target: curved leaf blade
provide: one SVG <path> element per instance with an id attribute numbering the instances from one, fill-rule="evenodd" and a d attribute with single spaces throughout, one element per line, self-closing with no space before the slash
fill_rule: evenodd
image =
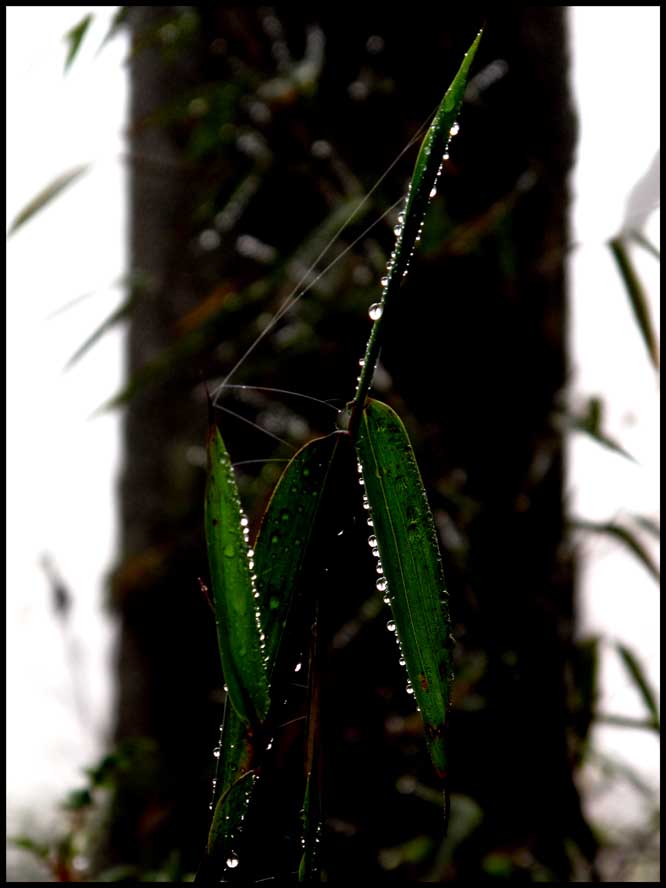
<path id="1" fill-rule="evenodd" d="M 481 29 L 465 55 L 458 71 L 447 91 L 422 142 L 413 172 L 400 228 L 393 254 L 387 268 L 387 275 L 381 303 L 382 310 L 376 316 L 366 348 L 365 357 L 354 398 L 354 409 L 350 424 L 350 432 L 355 438 L 357 422 L 370 384 L 381 346 L 381 332 L 387 316 L 395 304 L 416 245 L 420 237 L 421 227 L 429 204 L 432 199 L 451 137 L 458 131 L 454 129 L 463 100 L 470 69 L 483 33 Z"/>
<path id="2" fill-rule="evenodd" d="M 298 577 L 304 563 L 330 471 L 339 448 L 349 437 L 343 432 L 337 431 L 326 437 L 312 440 L 297 452 L 286 467 L 275 488 L 262 520 L 255 544 L 255 565 L 262 617 L 266 638 L 267 671 L 270 680 L 274 673 L 295 595 Z"/>
<path id="3" fill-rule="evenodd" d="M 255 601 L 249 550 L 242 523 L 243 515 L 231 461 L 217 427 L 212 424 L 208 438 L 208 473 L 205 497 L 205 531 L 218 638 L 223 671 L 231 702 L 241 720 L 254 727 L 265 719 L 269 702 L 267 677 L 261 646 L 260 630 Z"/>
<path id="4" fill-rule="evenodd" d="M 435 526 L 411 445 L 402 422 L 391 408 L 380 402 L 369 400 L 363 411 L 356 445 L 373 522 L 396 629 L 415 699 L 420 709 L 432 762 L 438 775 L 444 779 L 447 771 L 445 732 L 452 674 L 450 623 L 442 564 Z"/>

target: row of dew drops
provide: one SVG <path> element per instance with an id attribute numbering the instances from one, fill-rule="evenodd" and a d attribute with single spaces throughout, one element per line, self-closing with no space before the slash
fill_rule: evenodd
<path id="1" fill-rule="evenodd" d="M 222 753 L 224 720 L 219 729 L 218 743 L 213 750 L 213 756 L 216 760 L 215 775 L 212 780 L 212 793 L 208 808 L 212 812 L 214 807 L 218 778 L 220 759 Z M 257 576 L 255 572 L 254 550 L 248 546 L 247 551 L 248 565 L 250 573 L 251 587 L 254 600 L 259 599 L 260 594 L 256 586 Z M 261 624 L 261 614 L 259 608 L 255 606 L 255 618 L 259 634 L 260 648 L 264 665 L 268 664 L 269 659 L 266 653 L 266 636 Z M 249 543 L 249 521 L 246 515 L 241 511 L 240 523 L 246 547 Z M 231 850 L 226 860 L 226 868 L 235 869 L 239 864 L 239 856 Z M 250 778 L 252 782 L 245 791 L 244 801 L 246 806 L 249 802 L 252 788 L 258 779 L 258 775 L 252 774 Z M 298 673 L 302 668 L 302 662 L 295 664 L 294 672 Z M 273 738 L 271 738 L 266 747 L 267 752 L 273 745 Z M 228 695 L 228 686 L 224 684 L 224 690 Z M 245 812 L 240 817 L 241 823 L 245 818 Z M 224 816 L 227 821 L 231 818 L 228 813 Z M 234 749 L 234 744 L 230 744 L 230 749 Z"/>
<path id="2" fill-rule="evenodd" d="M 372 532 L 368 540 L 372 555 L 376 560 L 376 571 L 378 575 L 375 585 L 377 590 L 383 594 L 383 600 L 386 605 L 391 605 L 391 595 L 387 578 L 385 577 L 377 539 Z M 399 665 L 405 668 L 406 662 L 401 642 L 394 619 L 390 619 L 386 625 L 387 630 L 392 634 L 398 646 L 400 652 L 399 659 Z M 362 501 L 363 509 L 368 512 L 367 524 L 370 528 L 374 528 L 374 521 L 372 515 L 372 511 L 367 494 L 363 493 Z M 362 465 L 357 461 L 358 482 L 360 486 L 364 486 Z M 406 688 L 407 694 L 414 695 L 414 690 L 410 679 L 408 677 Z M 417 711 L 421 711 L 417 702 Z"/>
<path id="3" fill-rule="evenodd" d="M 256 586 L 257 576 L 255 572 L 254 551 L 249 545 L 249 520 L 245 513 L 241 511 L 240 523 L 245 544 L 253 599 L 258 601 L 260 594 Z M 222 755 L 224 720 L 219 729 L 219 735 L 217 744 L 213 750 L 213 756 L 216 760 L 215 774 L 212 780 L 212 792 L 209 804 L 209 811 L 213 811 L 215 802 L 221 754 Z M 266 636 L 261 623 L 261 614 L 259 608 L 255 604 L 255 619 L 259 635 L 260 649 L 263 663 L 267 666 L 269 658 L 266 654 Z M 226 860 L 226 868 L 235 869 L 239 864 L 239 856 L 231 850 Z M 258 778 L 256 774 L 250 775 L 251 785 L 248 785 L 245 791 L 244 802 L 246 806 L 249 802 L 251 791 Z M 224 683 L 224 692 L 228 694 L 228 686 Z M 243 812 L 240 817 L 241 822 L 246 818 Z M 225 816 L 225 820 L 231 820 L 228 812 Z M 266 748 L 270 749 L 273 741 L 271 740 Z M 229 748 L 234 749 L 234 743 Z"/>
<path id="4" fill-rule="evenodd" d="M 380 280 L 383 289 L 381 301 L 372 304 L 369 308 L 368 313 L 371 320 L 375 321 L 382 317 L 384 300 L 389 282 L 391 272 L 394 266 L 405 219 L 405 212 L 401 211 L 394 229 L 396 244 L 387 263 L 387 272 Z M 373 533 L 367 540 L 373 555 L 377 559 L 376 570 L 379 576 L 376 582 L 376 589 L 383 594 L 383 602 L 390 606 L 391 600 L 388 581 L 384 575 L 377 540 Z M 437 182 L 443 170 L 443 162 L 449 160 L 449 148 L 451 139 L 459 133 L 460 128 L 458 122 L 454 122 L 449 131 L 449 138 L 432 187 L 429 193 L 429 200 L 434 199 L 437 193 Z M 404 667 L 406 663 L 395 621 L 391 618 L 387 623 L 387 628 L 394 636 L 400 650 L 399 664 Z M 372 528 L 374 523 L 368 497 L 364 493 L 362 501 L 363 507 L 368 513 L 367 524 Z M 415 240 L 415 244 L 420 242 L 425 219 L 421 219 Z M 407 275 L 414 249 L 413 247 L 403 271 L 403 278 Z M 357 463 L 359 485 L 364 486 L 361 463 Z M 409 695 L 414 695 L 414 690 L 410 678 L 408 678 L 406 690 Z M 405 203 L 407 204 L 411 191 L 410 182 Z M 365 359 L 361 358 L 358 363 L 362 369 L 365 364 Z M 425 147 L 426 154 L 430 153 L 430 144 Z M 359 376 L 356 382 L 361 382 Z M 417 703 L 417 710 L 421 711 Z"/>
<path id="5" fill-rule="evenodd" d="M 398 217 L 397 223 L 393 229 L 396 236 L 396 244 L 387 263 L 386 273 L 380 280 L 383 290 L 381 300 L 369 306 L 368 312 L 370 319 L 374 321 L 378 320 L 383 314 L 384 299 L 396 257 L 405 219 L 405 212 L 401 211 Z M 449 160 L 449 148 L 451 139 L 459 133 L 460 128 L 458 122 L 454 122 L 449 131 L 449 137 L 434 182 L 429 194 L 429 199 L 432 200 L 437 195 L 437 182 L 443 170 L 443 162 Z M 422 218 L 415 239 L 415 244 L 420 243 L 424 222 Z M 403 271 L 403 277 L 406 277 L 414 251 L 413 247 Z M 410 183 L 405 201 L 407 205 L 411 191 L 411 182 Z M 427 156 L 430 152 L 430 145 L 426 145 L 424 150 Z"/>

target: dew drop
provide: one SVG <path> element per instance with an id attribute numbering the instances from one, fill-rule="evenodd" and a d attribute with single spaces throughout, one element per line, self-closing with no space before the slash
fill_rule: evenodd
<path id="1" fill-rule="evenodd" d="M 372 527 L 374 526 L 374 522 L 372 517 L 370 516 L 368 516 L 367 520 L 367 524 L 368 526 Z"/>
<path id="2" fill-rule="evenodd" d="M 458 133 L 460 128 L 458 122 L 454 122 L 454 123 L 450 129 L 450 134 L 452 137 L 457 135 Z"/>
<path id="3" fill-rule="evenodd" d="M 382 564 L 380 560 L 378 560 L 376 566 L 376 571 L 379 575 L 383 574 L 383 568 Z"/>
<path id="4" fill-rule="evenodd" d="M 395 621 L 391 620 L 387 622 L 387 628 L 389 632 L 395 632 L 396 630 L 396 626 Z"/>
<path id="5" fill-rule="evenodd" d="M 382 287 L 386 287 L 388 284 L 389 279 L 388 276 L 383 276 L 380 281 Z"/>
<path id="6" fill-rule="evenodd" d="M 370 319 L 374 320 L 378 320 L 382 316 L 383 310 L 383 306 L 379 303 L 373 303 L 369 308 L 368 312 Z"/>
<path id="7" fill-rule="evenodd" d="M 237 856 L 232 852 L 226 860 L 226 864 L 228 868 L 236 868 L 239 864 L 239 860 Z"/>
<path id="8" fill-rule="evenodd" d="M 240 521 L 241 526 L 245 528 L 246 527 L 248 526 L 249 522 L 247 517 L 243 516 Z"/>
<path id="9" fill-rule="evenodd" d="M 255 553 L 253 549 L 251 548 L 249 548 L 247 552 L 247 554 L 250 559 L 254 557 Z"/>
<path id="10" fill-rule="evenodd" d="M 371 548 L 376 549 L 378 545 L 377 540 L 375 536 L 370 536 L 368 539 L 368 544 Z"/>
<path id="11" fill-rule="evenodd" d="M 414 690 L 413 687 L 409 686 L 406 689 L 406 690 L 409 695 L 413 695 L 414 694 Z"/>
<path id="12" fill-rule="evenodd" d="M 294 669 L 294 672 L 298 673 L 301 669 L 302 668 L 302 664 L 300 663 L 301 662 L 297 663 Z"/>
<path id="13" fill-rule="evenodd" d="M 443 156 L 443 160 L 449 160 L 450 156 L 448 152 L 445 152 Z"/>
<path id="14" fill-rule="evenodd" d="M 431 189 L 429 197 L 432 199 L 433 198 L 436 196 L 437 192 L 436 186 L 432 186 L 434 187 Z"/>
<path id="15" fill-rule="evenodd" d="M 393 232 L 394 231 L 395 236 L 400 236 L 402 232 L 402 226 L 398 224 L 399 225 L 394 226 Z"/>
<path id="16" fill-rule="evenodd" d="M 405 661 L 404 657 L 400 657 L 399 661 L 399 665 L 404 666 L 406 665 L 406 661 Z"/>
<path id="17" fill-rule="evenodd" d="M 388 588 L 388 582 L 384 576 L 380 576 L 376 582 L 376 587 L 378 591 L 383 592 Z"/>
<path id="18" fill-rule="evenodd" d="M 359 367 L 363 367 L 365 366 L 365 362 L 364 358 L 360 358 L 358 362 Z"/>
<path id="19" fill-rule="evenodd" d="M 220 747 L 216 747 L 213 751 L 213 756 L 217 759 L 221 758 L 220 757 L 221 751 Z"/>

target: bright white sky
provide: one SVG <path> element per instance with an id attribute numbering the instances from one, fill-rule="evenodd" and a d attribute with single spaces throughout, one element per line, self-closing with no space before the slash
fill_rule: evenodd
<path id="1" fill-rule="evenodd" d="M 115 285 L 125 268 L 124 222 L 125 194 L 121 157 L 127 86 L 123 70 L 124 38 L 117 38 L 95 56 L 115 7 L 7 7 L 7 224 L 34 194 L 64 170 L 94 160 L 93 171 L 8 242 L 7 303 L 7 515 L 8 811 L 10 832 L 25 826 L 23 811 L 44 823 L 52 819 L 54 802 L 77 783 L 80 769 L 95 760 L 109 715 L 110 689 L 108 670 L 111 630 L 99 614 L 103 574 L 113 562 L 115 539 L 114 488 L 120 450 L 118 417 L 87 418 L 121 383 L 122 336 L 117 331 L 103 338 L 75 369 L 63 375 L 62 368 L 81 342 L 120 302 L 122 293 Z M 602 521 L 632 512 L 658 517 L 658 388 L 605 242 L 621 225 L 627 196 L 659 149 L 659 7 L 571 7 L 574 42 L 573 78 L 582 121 L 575 186 L 575 239 L 580 245 L 572 256 L 573 314 L 572 335 L 574 404 L 594 394 L 604 398 L 607 430 L 638 458 L 637 467 L 577 435 L 572 442 L 568 501 L 573 515 Z M 659 589 L 640 566 L 609 540 L 582 540 L 584 630 L 623 640 L 639 653 L 656 683 L 659 675 Z M 90 725 L 81 725 L 74 707 L 65 645 L 52 615 L 48 588 L 37 560 L 48 550 L 75 595 L 73 634 L 78 646 Z M 653 735 L 613 728 L 598 730 L 598 745 L 629 760 L 653 781 L 658 779 L 658 742 Z M 642 707 L 610 650 L 604 657 L 604 709 L 642 717 Z M 92 8 L 96 21 L 72 70 L 63 77 L 63 33 Z M 658 263 L 646 253 L 634 253 L 651 296 L 653 319 L 658 328 Z M 93 294 L 57 317 L 48 317 L 67 302 L 88 293 Z M 649 218 L 646 232 L 658 243 L 658 211 Z M 620 816 L 626 813 L 624 796 L 614 800 Z"/>

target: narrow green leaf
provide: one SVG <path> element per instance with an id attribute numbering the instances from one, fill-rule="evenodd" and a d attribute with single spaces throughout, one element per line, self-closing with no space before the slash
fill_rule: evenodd
<path id="1" fill-rule="evenodd" d="M 266 636 L 267 672 L 271 678 L 276 666 L 297 586 L 297 581 L 306 557 L 309 544 L 330 471 L 339 448 L 349 440 L 345 432 L 335 432 L 328 436 L 311 441 L 298 451 L 287 466 L 275 488 L 263 518 L 255 544 L 255 563 L 262 615 Z"/>
<path id="2" fill-rule="evenodd" d="M 89 170 L 89 164 L 77 166 L 59 176 L 35 196 L 17 215 L 12 222 L 8 233 L 8 237 L 12 236 L 15 232 L 31 219 L 34 215 L 50 203 L 65 190 Z"/>
<path id="3" fill-rule="evenodd" d="M 387 269 L 387 278 L 379 310 L 373 316 L 375 321 L 367 344 L 365 358 L 354 399 L 354 409 L 350 425 L 350 434 L 355 438 L 357 422 L 371 382 L 381 345 L 381 332 L 387 313 L 393 308 L 417 242 L 425 215 L 433 194 L 451 138 L 456 132 L 457 120 L 463 100 L 470 67 L 476 53 L 483 31 L 481 29 L 468 50 L 454 79 L 444 96 L 420 147 L 408 192 L 403 218 L 392 258 Z"/>
<path id="4" fill-rule="evenodd" d="M 655 694 L 636 655 L 624 644 L 617 642 L 615 646 L 632 681 L 639 693 L 651 717 L 651 722 L 655 730 L 659 731 L 659 712 Z"/>
<path id="5" fill-rule="evenodd" d="M 608 522 L 593 522 L 582 519 L 577 519 L 572 522 L 572 526 L 588 531 L 613 537 L 625 546 L 639 560 L 654 579 L 658 582 L 660 581 L 660 571 L 650 554 L 638 539 L 633 532 L 618 523 Z"/>
<path id="6" fill-rule="evenodd" d="M 217 427 L 212 425 L 209 432 L 208 447 L 208 474 L 205 499 L 205 529 L 219 645 L 223 672 L 233 707 L 245 723 L 256 726 L 266 718 L 269 702 L 267 677 L 263 657 L 250 560 L 250 550 L 244 535 L 242 509 L 231 462 Z"/>
<path id="7" fill-rule="evenodd" d="M 617 265 L 626 288 L 632 310 L 652 363 L 658 370 L 659 364 L 657 337 L 653 327 L 644 290 L 630 257 L 626 246 L 622 238 L 617 237 L 609 241 L 609 246 Z"/>
<path id="8" fill-rule="evenodd" d="M 93 19 L 93 14 L 88 14 L 76 25 L 67 32 L 64 38 L 68 45 L 68 50 L 65 65 L 65 72 L 69 69 L 75 58 L 81 46 L 85 36 Z"/>
<path id="9" fill-rule="evenodd" d="M 363 412 L 356 446 L 372 518 L 395 626 L 400 645 L 415 698 L 424 722 L 426 737 L 434 767 L 440 777 L 445 777 L 447 770 L 445 735 L 450 687 L 453 673 L 447 596 L 436 530 L 412 448 L 402 422 L 389 406 L 369 399 Z"/>

